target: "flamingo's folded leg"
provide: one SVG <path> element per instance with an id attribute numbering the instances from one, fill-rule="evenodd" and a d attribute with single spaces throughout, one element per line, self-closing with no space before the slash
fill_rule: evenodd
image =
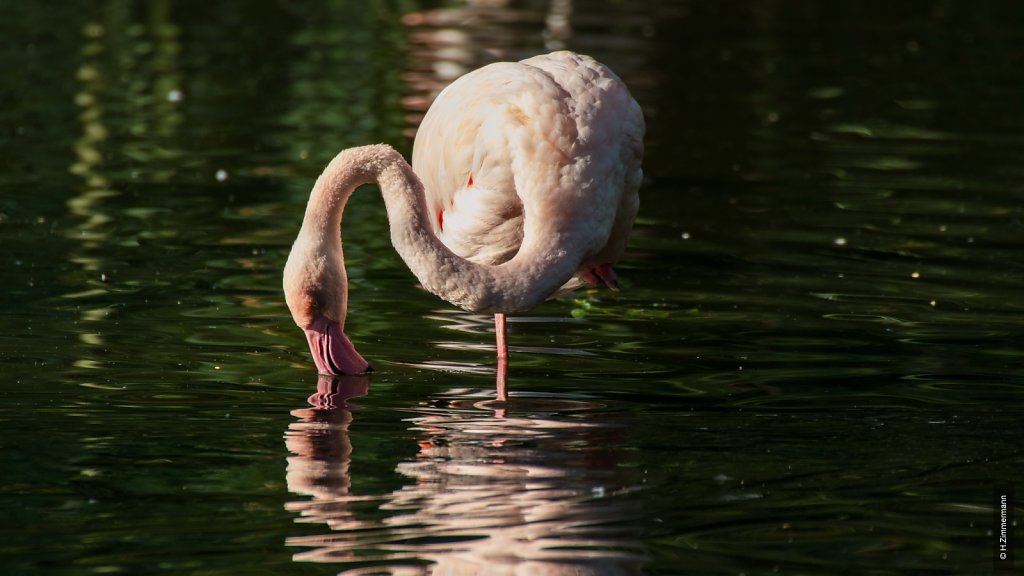
<path id="1" fill-rule="evenodd" d="M 602 264 L 582 274 L 583 279 L 589 283 L 598 286 L 605 286 L 614 291 L 619 291 L 619 286 L 617 280 L 617 275 L 610 264 Z"/>

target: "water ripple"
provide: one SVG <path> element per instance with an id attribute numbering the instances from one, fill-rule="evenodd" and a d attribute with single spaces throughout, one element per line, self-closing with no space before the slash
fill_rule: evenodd
<path id="1" fill-rule="evenodd" d="M 405 480 L 400 488 L 372 494 L 357 494 L 358 481 L 350 470 L 359 440 L 351 435 L 363 413 L 344 410 L 299 409 L 293 412 L 299 420 L 290 425 L 285 438 L 289 448 L 288 485 L 293 492 L 313 497 L 288 503 L 288 509 L 299 515 L 298 521 L 330 526 L 329 533 L 289 537 L 286 544 L 310 549 L 296 554 L 295 560 L 338 563 L 353 570 L 408 571 L 426 561 L 434 563 L 433 571 L 517 569 L 555 573 L 585 569 L 620 574 L 637 574 L 646 557 L 642 546 L 630 534 L 630 526 L 639 516 L 637 502 L 631 497 L 635 484 L 616 464 L 615 452 L 600 440 L 618 429 L 585 417 L 594 404 L 558 398 L 511 399 L 509 410 L 526 410 L 531 417 L 498 417 L 471 398 L 456 396 L 414 411 L 407 421 L 418 453 L 395 464 L 395 472 Z"/>

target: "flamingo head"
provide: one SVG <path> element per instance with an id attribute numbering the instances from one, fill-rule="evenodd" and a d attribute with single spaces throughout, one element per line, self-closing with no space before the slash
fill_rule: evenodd
<path id="1" fill-rule="evenodd" d="M 345 278 L 337 274 L 329 275 L 327 280 L 317 280 L 315 275 L 309 273 L 308 267 L 295 263 L 303 261 L 293 253 L 286 266 L 284 286 L 286 301 L 294 321 L 305 333 L 315 365 L 321 374 L 332 375 L 358 375 L 371 371 L 369 364 L 357 351 L 343 330 L 346 307 Z M 326 286 L 335 286 L 335 290 L 327 290 Z"/>

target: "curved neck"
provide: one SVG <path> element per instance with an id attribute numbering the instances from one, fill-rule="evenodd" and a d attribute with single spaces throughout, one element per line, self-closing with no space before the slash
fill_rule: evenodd
<path id="1" fill-rule="evenodd" d="M 578 263 L 568 258 L 551 242 L 527 238 L 518 254 L 506 263 L 495 266 L 478 264 L 452 253 L 432 232 L 422 183 L 402 156 L 388 145 L 374 145 L 344 150 L 335 157 L 317 180 L 310 197 L 302 227 L 286 266 L 286 293 L 290 293 L 289 277 L 293 288 L 310 295 L 321 313 L 343 324 L 347 309 L 347 276 L 345 272 L 340 229 L 344 206 L 355 189 L 364 184 L 377 183 L 383 195 L 389 219 L 392 244 L 425 289 L 450 302 L 472 312 L 518 312 L 536 306 L 572 277 Z M 307 315 L 297 311 L 290 298 L 289 305 L 300 326 L 308 323 Z"/>

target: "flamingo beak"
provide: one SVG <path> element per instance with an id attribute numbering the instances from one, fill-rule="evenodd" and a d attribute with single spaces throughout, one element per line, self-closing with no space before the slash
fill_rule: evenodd
<path id="1" fill-rule="evenodd" d="M 304 330 L 309 344 L 311 353 L 319 373 L 333 375 L 357 375 L 372 371 L 367 361 L 355 350 L 354 346 L 342 330 L 340 324 L 323 316 L 317 316 L 311 325 Z"/>

